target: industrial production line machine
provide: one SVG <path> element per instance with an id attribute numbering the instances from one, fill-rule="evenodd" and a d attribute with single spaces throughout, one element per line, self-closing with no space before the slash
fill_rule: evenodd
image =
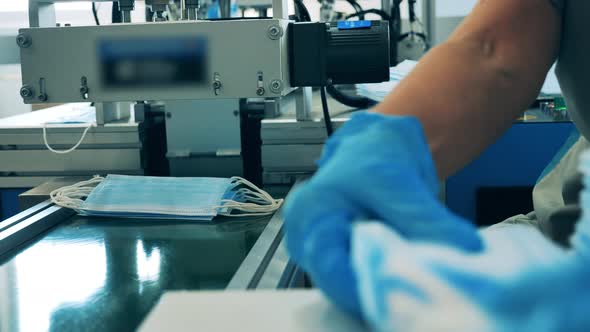
<path id="1" fill-rule="evenodd" d="M 273 160 L 272 149 L 262 149 L 265 156 L 261 157 L 260 139 L 267 127 L 258 128 L 261 122 L 278 118 L 291 118 L 298 122 L 316 122 L 323 117 L 312 114 L 311 88 L 329 85 L 387 81 L 390 61 L 388 23 L 381 21 L 351 21 L 336 23 L 293 22 L 288 18 L 286 1 L 276 1 L 273 7 L 273 18 L 249 19 L 193 20 L 191 13 L 195 8 L 190 0 L 186 2 L 186 20 L 169 22 L 127 23 L 102 26 L 55 27 L 54 1 L 30 0 L 30 29 L 21 29 L 16 41 L 20 48 L 23 83 L 20 93 L 25 103 L 60 103 L 68 106 L 40 113 L 31 124 L 32 115 L 0 121 L 0 132 L 12 139 L 0 140 L 1 152 L 14 162 L 0 166 L 0 187 L 29 187 L 53 176 L 91 175 L 109 170 L 130 174 L 186 176 L 221 176 L 244 175 L 261 184 L 265 166 L 259 160 Z M 88 114 L 79 114 L 89 103 L 95 110 L 96 121 L 75 151 L 67 156 L 51 154 L 48 146 L 63 150 L 75 145 L 89 122 Z M 96 155 L 97 159 L 110 160 L 111 165 L 83 165 L 84 152 Z M 135 133 L 133 138 L 118 138 L 115 132 L 123 129 Z M 29 161 L 36 158 L 48 161 L 33 165 Z M 109 142 L 100 139 L 100 132 L 111 138 Z M 123 5 L 129 1 L 121 1 L 121 9 L 134 7 Z M 163 8 L 151 1 L 153 10 Z M 277 171 L 276 165 L 268 165 L 269 170 Z M 65 130 L 71 134 L 59 136 Z"/>
<path id="2" fill-rule="evenodd" d="M 154 14 L 152 23 L 130 23 L 134 1 L 119 0 L 122 23 L 102 26 L 56 26 L 54 3 L 73 0 L 29 0 L 30 28 L 20 30 L 16 41 L 20 49 L 23 85 L 20 94 L 26 104 L 63 104 L 49 109 L 0 120 L 0 189 L 36 187 L 20 195 L 21 212 L 0 222 L 0 288 L 5 295 L 0 301 L 0 331 L 50 330 L 55 331 L 136 330 L 163 292 L 172 290 L 265 289 L 291 288 L 308 286 L 301 270 L 290 262 L 284 244 L 281 212 L 268 217 L 216 218 L 213 223 L 144 219 L 95 218 L 76 215 L 74 211 L 56 206 L 46 200 L 49 191 L 97 174 L 117 173 L 134 175 L 244 177 L 262 186 L 275 197 L 285 197 L 294 184 L 312 174 L 328 134 L 327 126 L 340 127 L 355 108 L 327 100 L 333 117 L 327 119 L 317 89 L 332 88 L 338 84 L 372 83 L 387 80 L 392 62 L 390 26 L 382 21 L 311 22 L 288 16 L 287 0 L 272 0 L 273 18 L 199 20 L 199 3 L 191 0 L 181 1 L 182 21 L 163 21 L 168 1 L 145 0 Z M 220 8 L 226 19 L 229 0 L 220 2 Z M 433 1 L 423 1 L 427 13 Z M 569 134 L 569 126 L 560 135 Z"/>
<path id="3" fill-rule="evenodd" d="M 289 18 L 287 0 L 273 0 L 273 18 L 197 20 L 198 9 L 191 0 L 184 1 L 184 20 L 129 23 L 128 1 L 120 1 L 124 23 L 100 26 L 56 26 L 54 0 L 30 0 L 30 28 L 20 30 L 16 41 L 20 49 L 23 83 L 20 94 L 26 104 L 52 103 L 64 105 L 0 120 L 0 188 L 36 188 L 22 195 L 22 212 L 0 222 L 0 287 L 5 295 L 0 302 L 0 331 L 55 330 L 135 330 L 163 292 L 169 290 L 246 289 L 302 287 L 305 283 L 302 272 L 289 261 L 284 244 L 280 212 L 268 217 L 216 218 L 212 224 L 161 220 L 84 217 L 44 200 L 50 189 L 98 174 L 164 175 L 173 176 L 243 176 L 259 184 L 276 197 L 284 197 L 296 181 L 311 174 L 326 136 L 326 121 L 313 106 L 312 86 L 388 81 L 390 61 L 388 24 L 381 21 L 352 21 L 341 23 L 295 22 Z M 157 14 L 163 2 L 149 1 Z M 330 122 L 336 127 L 344 120 L 337 118 Z"/>

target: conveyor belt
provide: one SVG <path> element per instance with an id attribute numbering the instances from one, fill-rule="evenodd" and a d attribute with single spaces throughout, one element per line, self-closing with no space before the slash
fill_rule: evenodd
<path id="1" fill-rule="evenodd" d="M 48 203 L 42 203 L 0 224 L 0 249 L 4 253 L 0 260 L 0 288 L 3 294 L 0 300 L 0 331 L 134 331 L 165 290 L 198 290 L 225 289 L 232 278 L 243 280 L 249 278 L 236 276 L 237 269 L 258 271 L 258 278 L 263 278 L 265 266 L 272 262 L 268 259 L 245 259 L 253 247 L 266 249 L 258 252 L 263 256 L 272 258 L 282 235 L 277 229 L 282 228 L 282 220 L 274 217 L 273 226 L 268 228 L 270 217 L 216 219 L 215 223 L 195 223 L 183 221 L 92 218 L 75 215 L 72 211 L 60 208 Z M 21 227 L 21 233 L 14 227 Z"/>

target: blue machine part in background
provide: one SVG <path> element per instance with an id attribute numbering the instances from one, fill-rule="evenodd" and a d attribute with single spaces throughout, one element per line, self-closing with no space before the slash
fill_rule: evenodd
<path id="1" fill-rule="evenodd" d="M 213 1 L 211 5 L 207 8 L 207 18 L 210 19 L 215 19 L 220 18 L 220 13 L 219 2 L 217 1 Z M 231 8 L 231 17 L 235 17 L 239 16 L 239 11 L 237 3 L 234 1 L 232 1 Z"/>
<path id="2" fill-rule="evenodd" d="M 29 189 L 16 188 L 18 189 L 0 189 L 0 221 L 4 220 L 20 212 L 18 200 L 18 196 Z"/>
<path id="3" fill-rule="evenodd" d="M 340 30 L 346 30 L 363 29 L 370 28 L 371 26 L 371 21 L 365 20 L 360 20 L 358 21 L 339 21 L 337 24 L 337 28 Z"/>
<path id="4" fill-rule="evenodd" d="M 448 207 L 457 214 L 472 221 L 476 221 L 477 193 L 480 188 L 500 188 L 533 187 L 547 166 L 575 129 L 574 125 L 570 122 L 535 122 L 533 123 L 517 123 L 493 145 L 486 150 L 481 156 L 455 175 L 449 178 L 446 183 L 446 202 Z M 518 212 L 525 214 L 529 212 L 524 210 Z"/>

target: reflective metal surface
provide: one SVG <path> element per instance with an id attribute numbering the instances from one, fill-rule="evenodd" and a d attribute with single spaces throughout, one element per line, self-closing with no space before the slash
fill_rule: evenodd
<path id="1" fill-rule="evenodd" d="M 281 210 L 273 215 L 266 228 L 241 264 L 238 270 L 231 280 L 228 284 L 227 289 L 251 289 L 256 288 L 269 263 L 272 259 L 275 252 L 282 238 L 283 220 Z"/>
<path id="2" fill-rule="evenodd" d="M 0 331 L 131 331 L 136 329 L 163 292 L 169 290 L 224 289 L 271 218 L 218 219 L 215 224 L 199 224 L 183 222 L 111 219 L 74 216 L 47 232 L 15 252 L 10 252 L 0 260 Z"/>

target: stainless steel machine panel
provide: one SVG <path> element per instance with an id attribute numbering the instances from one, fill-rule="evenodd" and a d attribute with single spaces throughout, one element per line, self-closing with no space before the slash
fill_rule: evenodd
<path id="1" fill-rule="evenodd" d="M 298 121 L 294 119 L 273 119 L 263 120 L 261 126 L 261 137 L 263 144 L 261 150 L 263 174 L 263 182 L 265 186 L 272 185 L 292 185 L 296 180 L 310 176 L 316 169 L 316 161 L 320 158 L 325 140 L 327 136 L 324 121 L 318 118 L 307 121 Z M 347 117 L 333 119 L 334 128 L 339 128 L 347 121 Z"/>
<path id="2" fill-rule="evenodd" d="M 108 145 L 112 147 L 116 146 L 129 148 L 130 147 L 140 147 L 141 143 L 138 129 L 138 125 L 134 123 L 123 126 L 95 127 L 89 130 L 82 144 L 83 147 Z M 0 128 L 0 146 L 12 145 L 17 146 L 43 146 L 43 131 L 39 128 L 20 128 L 8 129 Z M 53 127 L 47 129 L 47 138 L 52 146 L 63 145 L 73 146 L 78 142 L 85 128 L 77 127 L 67 127 Z"/>
<path id="3" fill-rule="evenodd" d="M 148 100 L 166 100 L 257 97 L 275 98 L 286 95 L 293 90 L 289 85 L 286 30 L 288 21 L 280 19 L 174 22 L 77 27 L 28 28 L 19 30 L 18 42 L 21 47 L 21 58 L 23 82 L 21 93 L 26 103 L 91 101 L 102 102 Z"/>
<path id="4" fill-rule="evenodd" d="M 262 145 L 262 164 L 265 172 L 276 171 L 283 171 L 287 170 L 292 171 L 304 171 L 313 172 L 316 168 L 315 162 L 320 158 L 323 147 L 323 144 L 295 144 L 291 145 Z"/>
<path id="5" fill-rule="evenodd" d="M 93 172 L 134 171 L 141 170 L 140 148 L 131 148 L 129 149 L 83 149 L 74 151 L 66 155 L 58 155 L 46 150 L 30 150 L 25 152 L 17 150 L 0 151 L 0 172 L 86 172 L 84 173 Z"/>

